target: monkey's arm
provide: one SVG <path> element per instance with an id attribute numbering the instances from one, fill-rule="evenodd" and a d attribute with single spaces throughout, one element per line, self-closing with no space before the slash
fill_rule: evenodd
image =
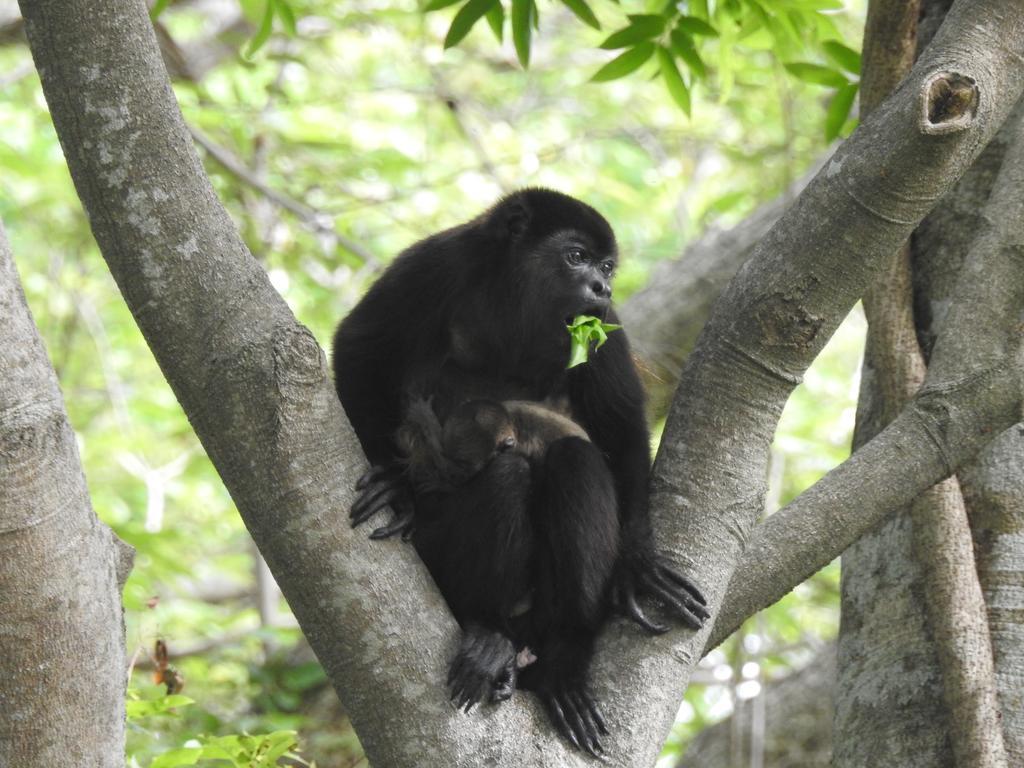
<path id="1" fill-rule="evenodd" d="M 637 595 L 648 594 L 669 607 L 689 626 L 699 628 L 709 615 L 704 597 L 696 585 L 669 565 L 666 559 L 655 550 L 648 506 L 648 484 L 651 463 L 649 437 L 644 411 L 644 392 L 631 357 L 628 341 L 624 332 L 613 332 L 588 363 L 573 369 L 570 376 L 570 394 L 574 411 L 594 442 L 606 456 L 614 477 L 619 508 L 622 541 L 619 562 L 613 577 L 612 598 L 617 608 L 650 632 L 665 632 L 667 627 L 650 620 L 639 606 Z"/>

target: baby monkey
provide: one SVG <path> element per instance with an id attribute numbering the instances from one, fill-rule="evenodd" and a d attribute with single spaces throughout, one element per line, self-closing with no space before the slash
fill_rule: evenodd
<path id="1" fill-rule="evenodd" d="M 397 443 L 405 459 L 407 474 L 417 494 L 450 491 L 466 483 L 484 469 L 498 454 L 513 451 L 525 456 L 532 465 L 541 462 L 550 444 L 560 438 L 577 437 L 589 441 L 587 433 L 576 423 L 556 411 L 541 404 L 527 401 L 472 400 L 461 404 L 449 415 L 442 427 L 428 400 L 418 399 L 410 404 L 405 421 L 397 434 Z"/>

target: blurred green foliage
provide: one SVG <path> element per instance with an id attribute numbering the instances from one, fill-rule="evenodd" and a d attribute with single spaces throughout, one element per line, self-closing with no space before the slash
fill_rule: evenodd
<path id="1" fill-rule="evenodd" d="M 471 2 L 424 14 L 413 0 L 249 0 L 233 3 L 169 2 L 153 10 L 166 47 L 192 66 L 194 79 L 179 76 L 174 87 L 216 188 L 249 245 L 302 322 L 326 345 L 336 323 L 395 252 L 428 233 L 467 219 L 506 191 L 524 185 L 548 185 L 583 198 L 606 214 L 617 230 L 623 259 L 615 290 L 620 301 L 643 284 L 654 262 L 679 255 L 686 242 L 710 226 L 728 226 L 780 192 L 826 150 L 823 127 L 839 96 L 853 103 L 862 4 L 803 0 L 724 0 L 720 2 L 505 2 L 500 20 L 492 1 L 452 47 L 451 24 Z M 97 513 L 139 552 L 124 594 L 129 655 L 134 659 L 128 752 L 133 765 L 150 766 L 196 755 L 200 765 L 258 764 L 297 734 L 302 756 L 324 768 L 358 765 L 360 746 L 278 595 L 258 602 L 258 563 L 238 515 L 148 351 L 96 249 L 63 160 L 26 47 L 11 39 L 0 45 L 0 205 L 32 310 L 61 381 Z M 790 403 L 776 443 L 778 500 L 783 503 L 844 457 L 850 438 L 860 329 L 852 325 L 837 336 Z M 775 676 L 806 660 L 817 639 L 835 633 L 837 574 L 830 567 L 743 630 L 765 676 Z M 735 676 L 716 686 L 692 685 L 666 756 L 677 753 L 694 730 L 726 714 Z M 166 640 L 190 701 L 163 699 L 166 686 L 153 682 L 153 647 L 157 638 Z M 650 43 L 652 52 L 629 77 L 595 84 L 593 75 L 622 52 Z M 704 663 L 708 675 L 718 681 L 739 655 L 728 648 Z"/>

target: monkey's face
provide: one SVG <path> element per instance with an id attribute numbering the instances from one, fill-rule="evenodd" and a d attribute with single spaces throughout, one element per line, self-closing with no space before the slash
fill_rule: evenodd
<path id="1" fill-rule="evenodd" d="M 531 307 L 542 311 L 561 326 L 569 323 L 579 314 L 593 315 L 604 319 L 611 304 L 613 276 L 618 262 L 613 241 L 610 245 L 586 230 L 570 228 L 556 231 L 532 245 L 530 252 L 523 257 L 524 286 L 530 297 Z"/>

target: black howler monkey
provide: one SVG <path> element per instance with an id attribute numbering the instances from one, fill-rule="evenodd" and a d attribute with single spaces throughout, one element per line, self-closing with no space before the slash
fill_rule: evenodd
<path id="1" fill-rule="evenodd" d="M 560 731 L 578 746 L 596 754 L 605 725 L 587 689 L 586 676 L 594 640 L 610 603 L 653 633 L 668 629 L 650 620 L 637 604 L 638 595 L 652 595 L 694 628 L 708 616 L 700 591 L 655 552 L 648 512 L 649 436 L 644 415 L 644 396 L 624 331 L 615 331 L 586 364 L 566 370 L 571 343 L 565 325 L 579 313 L 617 321 L 610 302 L 618 252 L 611 226 L 593 208 L 571 197 L 546 189 L 527 189 L 508 196 L 477 218 L 418 242 L 398 256 L 336 330 L 333 359 L 338 395 L 371 463 L 378 467 L 351 513 L 355 525 L 388 505 L 396 517 L 371 535 L 379 537 L 409 530 L 415 520 L 417 550 L 434 570 L 455 574 L 437 581 L 465 632 L 451 674 L 474 702 L 502 685 L 510 656 L 524 631 L 538 659 L 523 672 L 521 683 L 539 694 Z M 541 463 L 514 450 L 497 453 L 438 507 L 416 498 L 401 468 L 395 436 L 417 398 L 428 398 L 442 425 L 461 404 L 474 400 L 534 402 L 563 413 L 590 436 L 557 438 L 548 444 Z M 514 622 L 525 595 L 530 604 L 524 630 Z M 464 501 L 478 506 L 459 510 Z"/>

